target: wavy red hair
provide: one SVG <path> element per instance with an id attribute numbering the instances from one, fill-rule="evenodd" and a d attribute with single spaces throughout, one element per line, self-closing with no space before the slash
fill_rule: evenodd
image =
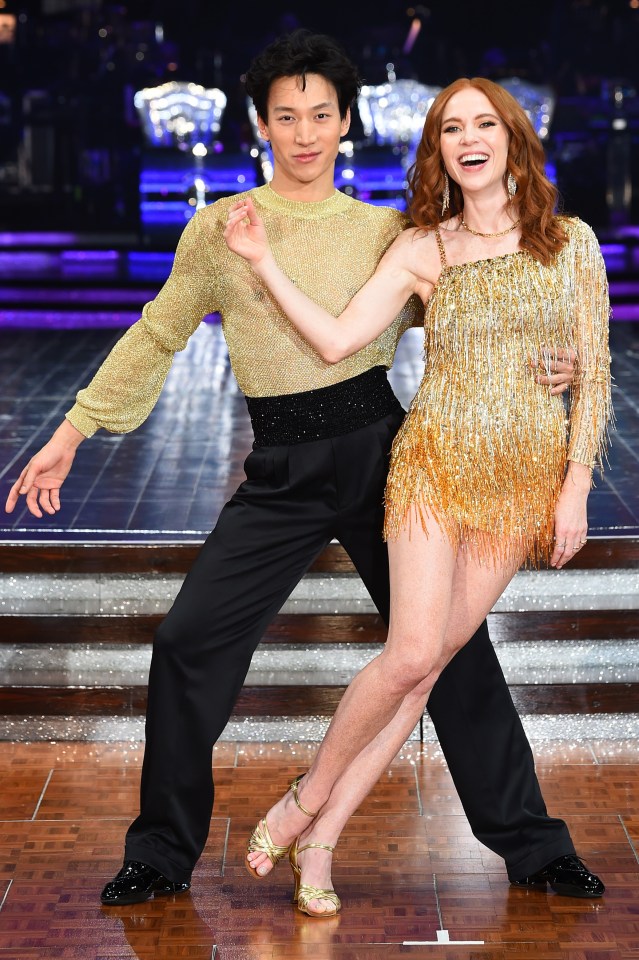
<path id="1" fill-rule="evenodd" d="M 415 163 L 409 175 L 409 213 L 414 224 L 426 230 L 435 228 L 442 220 L 441 212 L 445 181 L 440 141 L 443 112 L 450 98 L 461 90 L 472 88 L 479 90 L 488 98 L 509 132 L 509 143 L 505 180 L 511 172 L 517 183 L 517 192 L 512 202 L 521 221 L 521 245 L 546 266 L 568 240 L 560 220 L 554 213 L 557 200 L 557 191 L 544 173 L 544 150 L 524 110 L 510 93 L 494 82 L 485 78 L 471 78 L 460 78 L 441 91 L 435 99 L 427 115 L 421 140 L 417 150 Z M 450 193 L 450 205 L 447 219 L 460 213 L 463 208 L 463 197 L 460 187 L 449 175 Z"/>

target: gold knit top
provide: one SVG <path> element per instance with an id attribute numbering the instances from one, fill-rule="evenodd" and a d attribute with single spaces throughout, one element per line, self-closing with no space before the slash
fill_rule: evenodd
<path id="1" fill-rule="evenodd" d="M 176 352 L 182 350 L 205 315 L 219 311 L 233 371 L 243 393 L 251 397 L 291 394 L 332 385 L 357 375 L 379 364 L 390 368 L 399 338 L 407 327 L 422 321 L 423 309 L 416 297 L 411 299 L 395 322 L 366 348 L 336 364 L 327 364 L 294 328 L 247 262 L 228 249 L 222 235 L 230 205 L 246 193 L 220 200 L 196 213 L 181 236 L 170 276 L 154 300 L 144 307 L 141 317 L 116 344 L 87 387 L 78 393 L 77 401 L 66 417 L 88 438 L 101 426 L 112 432 L 129 432 L 143 422 L 155 405 Z M 337 317 L 375 269 L 383 253 L 407 224 L 405 216 L 393 209 L 365 204 L 338 192 L 320 202 L 300 202 L 284 199 L 266 185 L 249 192 L 265 225 L 275 259 L 286 274 L 312 299 Z"/>
<path id="2" fill-rule="evenodd" d="M 592 230 L 578 219 L 563 220 L 569 239 L 548 267 L 524 251 L 458 265 L 443 265 L 440 279 L 427 304 L 425 314 L 425 375 L 394 445 L 386 494 L 386 536 L 393 538 L 416 515 L 424 523 L 427 511 L 434 515 L 456 545 L 469 542 L 481 558 L 526 559 L 533 565 L 548 559 L 552 549 L 554 509 L 569 459 L 591 466 L 602 463 L 612 411 L 608 333 L 609 303 L 604 261 Z M 553 346 L 574 348 L 578 355 L 578 373 L 572 387 L 568 420 L 562 398 L 537 385 L 527 361 Z"/>

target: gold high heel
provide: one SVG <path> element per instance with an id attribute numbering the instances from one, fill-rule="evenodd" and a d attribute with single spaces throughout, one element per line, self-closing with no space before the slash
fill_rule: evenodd
<path id="1" fill-rule="evenodd" d="M 258 852 L 265 853 L 274 867 L 289 851 L 291 845 L 281 845 L 275 844 L 270 834 L 267 823 L 265 818 L 258 822 L 252 833 L 247 845 L 247 853 Z M 304 775 L 304 773 L 294 779 L 289 788 L 293 794 L 295 803 L 299 810 L 313 820 L 317 816 L 317 812 L 313 813 L 303 806 L 298 796 L 298 786 Z M 257 879 L 264 879 L 268 874 L 260 875 L 245 857 L 245 864 L 248 871 Z"/>
<path id="2" fill-rule="evenodd" d="M 299 848 L 299 836 L 293 843 L 289 852 L 289 861 L 294 874 L 295 882 L 293 901 L 301 912 L 311 917 L 334 917 L 341 908 L 341 902 L 339 897 L 333 889 L 322 889 L 301 882 L 301 869 L 298 862 L 298 857 L 301 852 L 311 848 L 325 849 L 333 854 L 334 847 L 327 844 L 317 843 L 309 843 Z M 334 910 L 318 912 L 309 909 L 309 902 L 315 899 L 329 900 L 334 906 Z"/>

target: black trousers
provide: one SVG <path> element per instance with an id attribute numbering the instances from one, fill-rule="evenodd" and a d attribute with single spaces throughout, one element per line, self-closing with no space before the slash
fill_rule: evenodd
<path id="1" fill-rule="evenodd" d="M 265 629 L 322 548 L 336 537 L 348 552 L 382 616 L 388 621 L 389 595 L 387 552 L 382 539 L 383 493 L 391 443 L 403 417 L 392 414 L 377 422 L 340 437 L 294 445 L 255 448 L 245 462 L 246 480 L 222 510 L 217 525 L 204 544 L 173 605 L 156 634 L 150 674 L 140 814 L 128 830 L 125 857 L 150 864 L 176 883 L 188 880 L 206 842 L 213 807 L 212 748 L 227 723 L 247 673 L 255 649 Z M 505 859 L 510 879 L 519 879 L 574 849 L 565 822 L 548 817 L 535 773 L 532 754 L 484 624 L 450 663 L 431 692 L 428 708 L 472 830 L 479 840 Z"/>

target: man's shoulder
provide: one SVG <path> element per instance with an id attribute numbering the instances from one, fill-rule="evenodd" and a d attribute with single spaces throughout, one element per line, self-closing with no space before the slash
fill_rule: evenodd
<path id="1" fill-rule="evenodd" d="M 395 228 L 398 232 L 404 229 L 410 224 L 410 220 L 407 214 L 394 207 L 373 204 L 354 198 L 349 198 L 351 205 L 351 210 L 354 215 L 363 220 L 373 222 L 381 226 L 385 226 L 391 229 Z"/>

